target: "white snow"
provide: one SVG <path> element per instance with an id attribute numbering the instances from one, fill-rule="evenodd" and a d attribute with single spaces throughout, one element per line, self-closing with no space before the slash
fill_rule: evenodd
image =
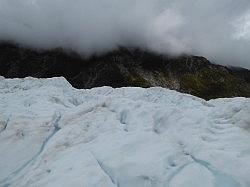
<path id="1" fill-rule="evenodd" d="M 6 79 L 0 76 L 0 186 L 27 187 L 41 187 L 48 186 L 55 187 L 72 186 L 95 187 L 147 187 L 151 186 L 158 187 L 250 187 L 250 98 L 219 99 L 206 101 L 193 96 L 161 88 L 125 88 L 115 89 L 108 87 L 96 88 L 88 90 L 76 90 L 63 78 L 41 79 L 28 78 L 22 79 Z"/>

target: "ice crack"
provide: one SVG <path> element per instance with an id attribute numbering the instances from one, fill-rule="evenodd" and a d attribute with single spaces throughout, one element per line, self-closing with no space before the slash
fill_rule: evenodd
<path id="1" fill-rule="evenodd" d="M 201 165 L 207 169 L 207 170 L 211 172 L 211 173 L 214 177 L 214 187 L 240 187 L 241 185 L 236 181 L 232 178 L 232 176 L 226 174 L 213 168 L 209 162 L 195 158 L 193 155 L 190 155 L 190 156 L 194 162 Z"/>
<path id="2" fill-rule="evenodd" d="M 38 152 L 29 160 L 16 170 L 13 172 L 7 177 L 2 181 L 0 181 L 0 186 L 4 187 L 8 187 L 14 181 L 16 176 L 17 176 L 35 160 L 43 151 L 46 145 L 51 138 L 60 130 L 59 123 L 60 120 L 62 116 L 59 112 L 56 112 L 54 115 L 51 123 L 52 123 L 53 130 L 51 134 L 50 133 L 44 141 L 43 141 L 41 146 Z"/>
<path id="3" fill-rule="evenodd" d="M 2 129 L 0 130 L 0 134 L 1 133 L 6 130 L 10 120 L 10 116 L 5 122 Z"/>
<path id="4" fill-rule="evenodd" d="M 119 187 L 119 183 L 115 181 L 115 180 L 111 174 L 110 175 L 110 171 L 109 173 L 108 171 L 100 160 L 95 157 L 93 153 L 91 153 L 98 164 L 99 166 L 102 170 L 110 179 L 112 183 L 113 184 L 118 187 Z"/>

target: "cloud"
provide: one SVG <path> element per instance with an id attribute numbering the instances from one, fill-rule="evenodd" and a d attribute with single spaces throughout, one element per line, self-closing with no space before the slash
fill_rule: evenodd
<path id="1" fill-rule="evenodd" d="M 184 53 L 204 56 L 217 63 L 246 67 L 250 68 L 250 0 L 211 0 L 207 1 L 203 0 L 181 0 L 177 1 L 173 0 L 76 0 L 72 1 L 66 0 L 0 0 L 0 40 L 12 40 L 32 47 L 48 49 L 58 47 L 74 50 L 82 54 L 87 55 L 109 51 L 119 46 L 130 46 L 147 48 L 162 53 L 177 55 Z"/>

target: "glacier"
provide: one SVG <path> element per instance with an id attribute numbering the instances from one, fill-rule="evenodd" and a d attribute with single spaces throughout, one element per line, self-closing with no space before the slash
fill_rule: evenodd
<path id="1" fill-rule="evenodd" d="M 89 187 L 183 187 L 250 187 L 250 98 L 226 98 L 207 101 L 190 95 L 158 87 L 145 89 L 141 88 L 118 88 L 104 87 L 82 90 L 75 89 L 62 77 L 47 79 L 24 78 L 20 79 L 7 79 L 0 76 L 0 186 L 27 187 L 45 187 L 80 186 Z"/>

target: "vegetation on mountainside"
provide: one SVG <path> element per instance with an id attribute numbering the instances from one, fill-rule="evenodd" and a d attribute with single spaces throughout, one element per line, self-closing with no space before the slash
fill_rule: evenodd
<path id="1" fill-rule="evenodd" d="M 22 77 L 31 76 L 40 78 L 44 78 L 58 76 L 64 76 L 75 88 L 90 88 L 100 86 L 122 87 L 131 86 L 145 87 L 158 86 L 174 89 L 181 92 L 188 93 L 206 99 L 210 99 L 222 97 L 232 97 L 239 96 L 250 97 L 250 71 L 245 69 L 237 68 L 230 68 L 213 64 L 203 57 L 192 56 L 170 57 L 139 49 L 131 49 L 121 48 L 105 54 L 97 56 L 93 56 L 87 59 L 71 52 L 65 52 L 61 49 L 57 49 L 48 51 L 41 51 L 33 50 L 3 42 L 0 46 L 0 75 L 6 77 Z"/>

